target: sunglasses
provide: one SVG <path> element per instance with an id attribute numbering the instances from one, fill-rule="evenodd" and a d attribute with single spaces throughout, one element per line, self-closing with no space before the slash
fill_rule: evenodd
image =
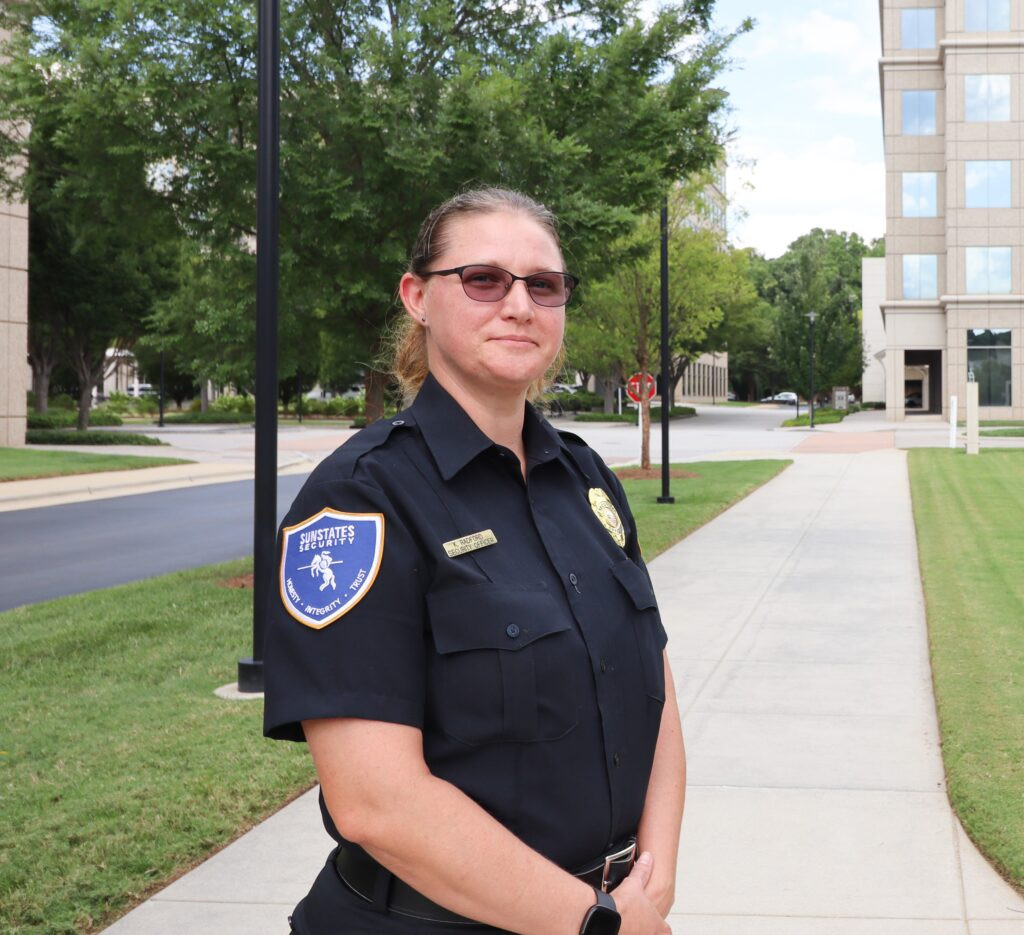
<path id="1" fill-rule="evenodd" d="M 539 305 L 549 307 L 558 307 L 567 305 L 574 290 L 579 283 L 579 279 L 571 274 L 554 271 L 543 271 L 524 276 L 518 276 L 500 267 L 481 265 L 466 265 L 450 269 L 430 271 L 422 274 L 422 278 L 434 275 L 458 275 L 465 293 L 471 299 L 482 302 L 497 302 L 504 298 L 517 280 L 523 281 L 532 300 Z"/>

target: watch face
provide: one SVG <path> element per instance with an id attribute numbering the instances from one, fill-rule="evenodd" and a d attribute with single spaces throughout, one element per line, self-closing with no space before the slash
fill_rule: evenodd
<path id="1" fill-rule="evenodd" d="M 591 908 L 586 918 L 586 922 L 582 930 L 582 935 L 618 935 L 621 919 L 617 911 L 599 905 Z"/>

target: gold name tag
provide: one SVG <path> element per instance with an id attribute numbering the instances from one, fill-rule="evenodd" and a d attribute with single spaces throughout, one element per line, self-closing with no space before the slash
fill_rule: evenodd
<path id="1" fill-rule="evenodd" d="M 454 557 L 498 543 L 491 529 L 486 529 L 454 540 L 443 543 L 443 547 L 448 557 Z"/>

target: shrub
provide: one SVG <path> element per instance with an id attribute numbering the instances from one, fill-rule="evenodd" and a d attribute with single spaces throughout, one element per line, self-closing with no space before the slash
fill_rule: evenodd
<path id="1" fill-rule="evenodd" d="M 52 409 L 45 413 L 29 412 L 27 416 L 27 429 L 52 429 L 72 427 L 76 424 L 77 418 L 76 413 L 63 409 Z"/>
<path id="2" fill-rule="evenodd" d="M 255 401 L 252 396 L 242 395 L 224 395 L 219 397 L 211 403 L 209 407 L 211 411 L 222 412 L 244 413 L 252 416 L 255 411 Z"/>
<path id="3" fill-rule="evenodd" d="M 77 402 L 68 394 L 62 393 L 50 398 L 48 405 L 51 408 L 73 410 L 77 410 Z"/>
<path id="4" fill-rule="evenodd" d="M 216 411 L 212 409 L 204 413 L 197 410 L 165 415 L 164 422 L 168 424 L 243 424 L 253 422 L 253 415 L 242 412 Z"/>
<path id="5" fill-rule="evenodd" d="M 116 413 L 103 408 L 92 409 L 89 418 L 89 424 L 92 426 L 119 426 L 123 425 L 123 419 Z"/>
<path id="6" fill-rule="evenodd" d="M 81 431 L 64 429 L 36 430 L 31 429 L 26 432 L 26 444 L 74 445 L 137 445 L 148 446 L 166 444 L 155 438 L 131 432 Z"/>

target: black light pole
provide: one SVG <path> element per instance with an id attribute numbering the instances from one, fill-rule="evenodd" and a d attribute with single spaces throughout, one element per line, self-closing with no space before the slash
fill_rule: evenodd
<path id="1" fill-rule="evenodd" d="M 279 141 L 279 0 L 259 0 L 258 23 L 258 103 L 259 123 L 257 157 L 257 283 L 254 546 L 253 621 L 253 655 L 238 662 L 238 687 L 241 692 L 254 693 L 263 691 L 263 647 L 267 609 L 264 598 L 270 594 L 274 568 L 276 528 L 277 433 L 277 332 Z"/>
<path id="2" fill-rule="evenodd" d="M 165 393 L 165 353 L 163 349 L 160 352 L 160 378 L 159 401 L 159 412 L 158 427 L 164 427 Z"/>
<path id="3" fill-rule="evenodd" d="M 662 495 L 657 498 L 657 503 L 674 503 L 674 497 L 670 496 L 669 416 L 671 407 L 670 364 L 668 341 L 668 200 L 667 195 L 663 200 L 660 219 L 661 241 L 660 267 L 661 289 L 661 372 L 662 382 L 661 407 Z"/>
<path id="4" fill-rule="evenodd" d="M 815 351 L 814 328 L 816 317 L 816 312 L 810 311 L 807 315 L 810 325 L 810 388 L 809 411 L 809 425 L 812 430 L 814 427 L 814 406 L 815 384 Z"/>

